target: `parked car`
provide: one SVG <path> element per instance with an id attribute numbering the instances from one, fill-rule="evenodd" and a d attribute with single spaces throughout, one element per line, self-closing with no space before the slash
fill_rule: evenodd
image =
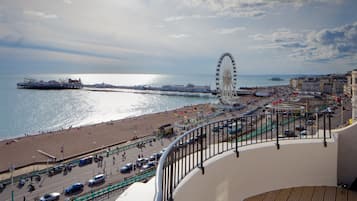
<path id="1" fill-rule="evenodd" d="M 300 133 L 300 135 L 307 135 L 307 130 L 302 130 Z"/>
<path id="2" fill-rule="evenodd" d="M 65 194 L 67 195 L 79 192 L 83 190 L 84 185 L 81 183 L 74 183 L 74 184 L 70 186 L 65 189 Z"/>
<path id="3" fill-rule="evenodd" d="M 60 193 L 56 192 L 52 192 L 54 193 L 50 193 L 43 195 L 44 196 L 40 197 L 40 201 L 54 201 L 59 200 L 60 196 Z"/>
<path id="4" fill-rule="evenodd" d="M 133 170 L 134 166 L 134 164 L 133 163 L 129 163 L 120 168 L 120 173 L 129 173 Z"/>
<path id="5" fill-rule="evenodd" d="M 0 192 L 6 188 L 6 184 L 2 183 L 0 183 Z"/>
<path id="6" fill-rule="evenodd" d="M 149 160 L 148 158 L 138 158 L 136 162 L 136 164 L 139 168 L 140 167 L 146 164 Z"/>
<path id="7" fill-rule="evenodd" d="M 181 142 L 183 141 L 179 142 L 178 147 L 181 148 L 186 147 L 188 143 L 186 142 Z"/>
<path id="8" fill-rule="evenodd" d="M 306 124 L 309 125 L 313 125 L 314 123 L 314 121 L 313 120 L 310 120 L 306 121 Z"/>
<path id="9" fill-rule="evenodd" d="M 41 175 L 39 174 L 33 174 L 35 175 L 31 175 L 30 179 L 31 177 L 31 181 L 34 180 L 38 182 L 41 181 Z"/>
<path id="10" fill-rule="evenodd" d="M 194 136 L 190 137 L 189 141 L 188 139 L 187 142 L 189 144 L 193 144 L 198 141 L 198 138 L 196 137 L 192 137 Z"/>
<path id="11" fill-rule="evenodd" d="M 147 164 L 143 165 L 140 171 L 142 172 L 150 169 L 156 166 L 157 165 L 153 162 L 148 162 Z"/>
<path id="12" fill-rule="evenodd" d="M 88 186 L 93 186 L 98 184 L 106 182 L 105 181 L 105 175 L 103 174 L 99 174 L 93 177 L 93 178 L 88 181 Z"/>
<path id="13" fill-rule="evenodd" d="M 155 153 L 149 157 L 149 161 L 155 161 L 159 160 L 162 154 L 160 153 Z M 179 146 L 180 148 L 180 145 Z"/>
<path id="14" fill-rule="evenodd" d="M 304 126 L 300 125 L 298 125 L 294 128 L 298 131 L 300 131 L 305 130 Z"/>
<path id="15" fill-rule="evenodd" d="M 201 133 L 203 134 L 198 134 L 197 137 L 199 140 L 202 136 L 202 138 L 206 138 L 207 134 L 205 133 Z"/>
<path id="16" fill-rule="evenodd" d="M 48 173 L 49 176 L 53 176 L 62 172 L 64 168 L 64 165 L 62 164 L 57 166 L 56 166 L 50 169 Z"/>
<path id="17" fill-rule="evenodd" d="M 285 130 L 284 133 L 285 136 L 288 137 L 296 137 L 295 132 L 290 130 Z"/>
<path id="18" fill-rule="evenodd" d="M 26 180 L 22 178 L 22 179 L 19 180 L 18 187 L 21 188 L 25 185 L 26 181 Z"/>
<path id="19" fill-rule="evenodd" d="M 79 160 L 79 167 L 81 167 L 92 163 L 94 158 L 93 156 L 90 156 L 83 158 Z"/>

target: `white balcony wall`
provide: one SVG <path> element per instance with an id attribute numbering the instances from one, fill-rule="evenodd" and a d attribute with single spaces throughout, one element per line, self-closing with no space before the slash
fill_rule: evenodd
<path id="1" fill-rule="evenodd" d="M 324 147 L 321 139 L 317 140 L 280 141 L 281 146 L 279 151 L 273 143 L 267 143 L 248 146 L 240 149 L 240 156 L 238 159 L 233 151 L 229 151 L 211 159 L 204 163 L 205 169 L 205 173 L 203 176 L 200 169 L 196 169 L 189 174 L 179 185 L 175 192 L 174 197 L 174 201 L 238 201 L 251 196 L 265 192 L 279 189 L 300 186 L 335 186 L 337 182 L 337 144 L 335 139 L 329 139 L 327 147 Z"/>

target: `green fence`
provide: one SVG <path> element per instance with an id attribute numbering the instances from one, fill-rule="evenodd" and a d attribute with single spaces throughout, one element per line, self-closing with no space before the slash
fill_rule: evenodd
<path id="1" fill-rule="evenodd" d="M 271 130 L 276 128 L 276 125 L 273 123 L 272 125 L 271 122 L 268 122 L 268 123 L 264 125 L 256 130 L 252 131 L 249 133 L 238 138 L 238 141 L 244 141 L 251 138 L 261 135 L 266 132 L 271 131 Z M 285 125 L 293 122 L 301 118 L 302 117 L 296 117 L 298 118 L 293 117 L 295 118 L 285 119 L 281 124 L 281 125 Z"/>
<path id="2" fill-rule="evenodd" d="M 113 149 L 108 152 L 107 151 L 103 151 L 98 154 L 98 155 L 107 156 L 115 154 L 121 152 L 137 147 L 139 144 L 151 142 L 155 140 L 160 140 L 156 137 L 148 137 L 145 139 L 143 139 L 137 142 L 132 143 L 127 145 L 121 146 L 118 145 L 116 149 Z M 27 177 L 31 175 L 39 175 L 46 174 L 51 168 L 52 167 L 44 169 L 35 171 L 25 174 L 14 177 L 14 182 L 18 182 L 21 178 L 23 178 Z M 77 164 L 78 166 L 79 160 L 80 159 L 74 159 L 69 162 L 65 163 L 65 165 L 70 164 Z M 6 179 L 2 181 L 0 181 L 0 183 L 5 184 L 9 184 L 11 183 L 11 179 Z"/>
<path id="3" fill-rule="evenodd" d="M 102 189 L 95 191 L 91 192 L 80 197 L 75 198 L 72 200 L 77 201 L 87 201 L 92 200 L 96 198 L 104 196 L 109 194 L 109 193 L 114 191 L 128 186 L 136 182 L 142 181 L 151 177 L 155 175 L 156 169 L 149 171 L 139 175 L 134 176 L 113 185 L 110 185 Z"/>

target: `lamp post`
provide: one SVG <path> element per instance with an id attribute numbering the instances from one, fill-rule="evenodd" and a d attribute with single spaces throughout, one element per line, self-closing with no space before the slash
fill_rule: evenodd
<path id="1" fill-rule="evenodd" d="M 341 127 L 344 123 L 344 100 L 342 96 L 340 100 L 341 104 L 341 123 L 340 121 Z"/>
<path id="2" fill-rule="evenodd" d="M 13 176 L 13 172 L 15 168 L 13 163 L 10 168 L 11 174 L 11 201 L 14 201 L 14 187 Z"/>
<path id="3" fill-rule="evenodd" d="M 33 155 L 32 157 L 33 161 L 33 173 L 31 174 L 34 174 L 35 170 L 35 162 L 36 156 Z"/>

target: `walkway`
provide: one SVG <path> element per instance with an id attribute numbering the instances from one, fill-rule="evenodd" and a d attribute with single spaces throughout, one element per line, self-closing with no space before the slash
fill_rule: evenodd
<path id="1" fill-rule="evenodd" d="M 357 201 L 357 192 L 353 191 L 349 191 L 349 190 L 336 187 L 328 187 L 323 186 L 319 187 L 298 187 L 294 188 L 282 189 L 265 193 L 258 195 L 254 196 L 244 200 L 245 201 Z"/>

